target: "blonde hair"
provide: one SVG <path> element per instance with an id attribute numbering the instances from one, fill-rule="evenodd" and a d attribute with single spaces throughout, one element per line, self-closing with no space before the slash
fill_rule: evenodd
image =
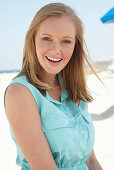
<path id="1" fill-rule="evenodd" d="M 72 57 L 71 58 L 69 62 L 61 72 L 62 77 L 62 81 L 61 88 L 68 91 L 69 96 L 68 100 L 73 100 L 74 102 L 79 104 L 81 100 L 87 102 L 91 102 L 93 99 L 89 92 L 87 88 L 86 82 L 85 71 L 86 66 L 85 65 L 85 60 L 95 74 L 96 74 L 90 63 L 84 50 L 84 49 L 83 27 L 82 22 L 72 9 L 64 4 L 60 3 L 51 3 L 43 7 L 38 11 L 33 19 L 31 24 L 29 28 L 25 39 L 25 43 L 23 53 L 23 59 L 21 72 L 19 73 L 17 77 L 24 75 L 26 75 L 29 82 L 34 85 L 37 89 L 39 89 L 42 94 L 45 95 L 45 91 L 51 87 L 47 84 L 42 81 L 42 68 L 39 63 L 36 52 L 35 42 L 35 38 L 37 31 L 37 30 L 42 22 L 47 18 L 51 16 L 64 16 L 68 17 L 73 21 L 76 31 L 76 42 Z"/>

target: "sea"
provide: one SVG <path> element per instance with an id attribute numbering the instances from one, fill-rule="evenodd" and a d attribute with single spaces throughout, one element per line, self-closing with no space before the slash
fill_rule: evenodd
<path id="1" fill-rule="evenodd" d="M 0 70 L 0 74 L 5 73 L 17 73 L 21 71 L 22 70 L 16 69 L 18 70 Z"/>

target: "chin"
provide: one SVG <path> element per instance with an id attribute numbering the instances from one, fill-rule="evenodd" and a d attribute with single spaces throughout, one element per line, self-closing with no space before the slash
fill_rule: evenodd
<path id="1" fill-rule="evenodd" d="M 56 75 L 61 71 L 56 72 L 58 71 L 53 72 L 55 71 L 49 71 L 51 72 L 47 71 L 48 74 Z"/>
<path id="2" fill-rule="evenodd" d="M 45 69 L 45 71 L 49 74 L 53 74 L 54 75 L 58 74 L 61 70 L 53 70 Z"/>

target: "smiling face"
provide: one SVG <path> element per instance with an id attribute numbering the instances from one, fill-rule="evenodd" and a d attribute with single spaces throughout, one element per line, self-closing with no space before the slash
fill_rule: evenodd
<path id="1" fill-rule="evenodd" d="M 45 71 L 46 73 L 55 75 L 57 74 L 66 66 L 70 59 L 72 55 L 74 49 L 75 43 L 75 34 L 76 36 L 75 28 L 72 21 L 67 17 L 63 16 L 57 17 L 59 16 L 51 16 L 42 22 L 37 32 L 35 39 L 35 43 L 37 56 L 40 64 Z"/>

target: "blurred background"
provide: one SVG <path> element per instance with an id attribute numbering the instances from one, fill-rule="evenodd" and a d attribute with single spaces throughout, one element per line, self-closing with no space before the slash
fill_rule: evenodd
<path id="1" fill-rule="evenodd" d="M 21 169 L 16 165 L 16 150 L 15 145 L 11 138 L 9 130 L 9 125 L 5 115 L 4 106 L 4 92 L 6 87 L 13 77 L 18 73 L 21 68 L 22 59 L 23 55 L 23 49 L 26 33 L 33 18 L 37 11 L 43 6 L 49 3 L 54 2 L 61 2 L 66 4 L 73 8 L 77 14 L 83 22 L 84 26 L 84 37 L 91 57 L 93 61 L 99 76 L 106 86 L 105 88 L 98 80 L 90 70 L 87 82 L 93 96 L 95 100 L 90 104 L 88 104 L 88 108 L 93 120 L 94 126 L 95 124 L 96 138 L 94 148 L 96 155 L 104 170 L 114 170 L 114 149 L 113 145 L 114 141 L 114 22 L 108 23 L 103 23 L 101 19 L 108 11 L 114 7 L 114 0 L 100 0 L 93 1 L 89 0 L 83 1 L 85 0 L 44 0 L 40 1 L 36 0 L 22 0 L 18 1 L 12 0 L 5 0 L 0 2 L 0 132 L 1 136 L 0 141 L 0 170 L 17 170 Z"/>

